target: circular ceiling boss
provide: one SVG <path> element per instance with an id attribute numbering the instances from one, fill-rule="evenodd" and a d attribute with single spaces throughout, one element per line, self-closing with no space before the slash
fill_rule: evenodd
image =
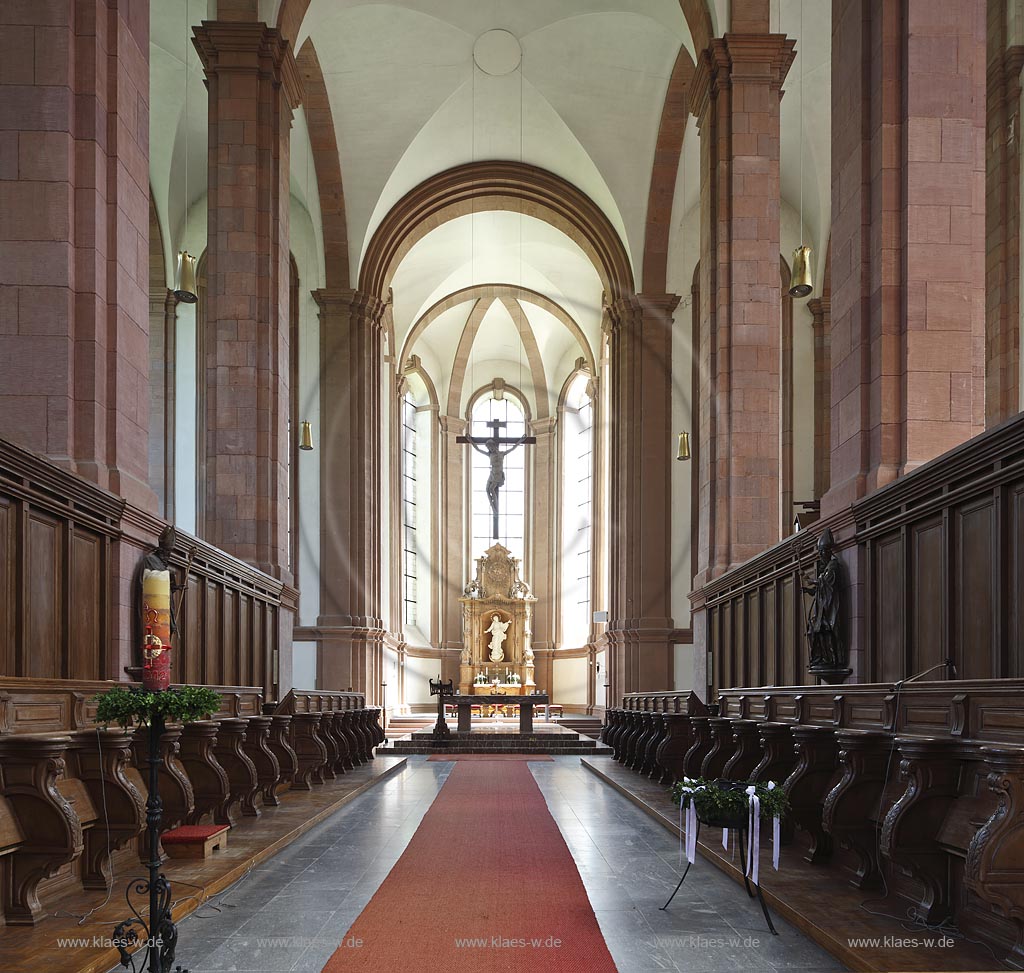
<path id="1" fill-rule="evenodd" d="M 479 36 L 474 44 L 473 55 L 476 65 L 488 75 L 499 76 L 510 74 L 518 68 L 522 59 L 522 49 L 518 40 L 511 32 L 503 29 L 491 29 Z"/>

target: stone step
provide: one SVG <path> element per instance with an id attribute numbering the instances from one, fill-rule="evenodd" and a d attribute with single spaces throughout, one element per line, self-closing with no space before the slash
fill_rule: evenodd
<path id="1" fill-rule="evenodd" d="M 397 749 L 388 748 L 381 753 L 390 753 L 403 756 L 417 754 L 479 754 L 483 755 L 494 754 L 541 754 L 555 756 L 603 756 L 610 755 L 612 751 L 608 747 L 586 748 L 576 745 L 558 747 L 548 746 L 514 746 L 484 749 L 472 746 L 460 746 L 440 747 L 421 744 Z"/>

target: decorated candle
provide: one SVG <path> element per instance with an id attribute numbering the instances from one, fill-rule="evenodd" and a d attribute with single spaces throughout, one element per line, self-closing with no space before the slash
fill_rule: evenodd
<path id="1" fill-rule="evenodd" d="M 143 660 L 142 679 L 144 688 L 149 691 L 162 691 L 170 686 L 170 632 L 171 610 L 171 579 L 169 570 L 153 570 L 146 568 L 143 573 Z"/>

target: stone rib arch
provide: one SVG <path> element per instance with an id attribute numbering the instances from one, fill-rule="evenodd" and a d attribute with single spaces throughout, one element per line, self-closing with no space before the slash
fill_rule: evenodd
<path id="1" fill-rule="evenodd" d="M 500 298 L 502 304 L 514 322 L 527 357 L 534 389 L 537 406 L 537 418 L 545 418 L 549 415 L 548 400 L 549 394 L 544 367 L 535 334 L 522 305 L 517 301 L 506 298 Z"/>
<path id="2" fill-rule="evenodd" d="M 643 293 L 663 293 L 667 291 L 667 274 L 673 203 L 685 132 L 690 115 L 689 106 L 690 89 L 695 66 L 685 46 L 681 46 L 671 75 L 663 104 L 648 197 L 643 258 Z"/>
<path id="3" fill-rule="evenodd" d="M 467 367 L 473 344 L 484 316 L 491 302 L 479 299 L 474 303 L 461 334 L 452 368 L 452 374 L 449 385 L 446 414 L 450 416 L 459 415 L 459 405 Z"/>
<path id="4" fill-rule="evenodd" d="M 303 83 L 305 94 L 304 109 L 313 160 L 320 207 L 323 240 L 325 280 L 327 289 L 348 289 L 350 285 L 350 260 L 345 202 L 338 145 L 329 98 L 321 66 L 312 39 L 305 40 L 295 60 Z"/>
<path id="5" fill-rule="evenodd" d="M 572 184 L 550 172 L 528 164 L 504 161 L 486 161 L 461 165 L 431 177 L 403 197 L 378 226 L 369 243 L 359 272 L 359 290 L 384 298 L 396 271 L 413 246 L 432 230 L 458 217 L 492 211 L 515 212 L 541 219 L 567 235 L 582 249 L 597 271 L 607 295 L 613 300 L 634 293 L 632 269 L 624 245 L 608 218 L 593 200 Z"/>
<path id="6" fill-rule="evenodd" d="M 419 317 L 410 330 L 404 342 L 401 359 L 405 362 L 414 351 L 415 344 L 433 321 L 447 310 L 471 300 L 508 298 L 517 302 L 533 304 L 549 313 L 561 322 L 574 337 L 590 367 L 594 369 L 594 354 L 584 332 L 577 322 L 561 305 L 545 295 L 529 288 L 508 284 L 488 283 L 463 288 L 440 299 Z"/>

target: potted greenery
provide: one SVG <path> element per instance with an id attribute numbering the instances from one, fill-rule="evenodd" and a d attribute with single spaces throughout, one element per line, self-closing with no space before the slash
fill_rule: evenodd
<path id="1" fill-rule="evenodd" d="M 123 727 L 134 725 L 145 726 L 157 720 L 167 723 L 190 723 L 207 718 L 218 711 L 221 705 L 221 697 L 217 692 L 206 687 L 186 686 L 174 689 L 170 688 L 156 692 L 148 691 L 143 688 L 117 686 L 95 697 L 97 705 L 96 722 L 106 724 L 117 723 Z"/>
<path id="2" fill-rule="evenodd" d="M 122 966 L 134 965 L 130 950 L 140 946 L 146 950 L 149 973 L 164 973 L 172 968 L 177 941 L 177 931 L 173 919 L 171 885 L 160 869 L 159 841 L 162 806 L 159 794 L 160 740 L 167 722 L 190 723 L 212 716 L 221 708 L 221 696 L 208 687 L 185 686 L 180 688 L 149 689 L 144 686 L 116 686 L 95 697 L 97 723 L 148 726 L 148 778 L 147 815 L 148 879 L 131 879 L 126 897 L 134 915 L 119 923 L 114 932 Z M 132 903 L 131 894 L 149 896 L 149 910 L 145 920 Z"/>

